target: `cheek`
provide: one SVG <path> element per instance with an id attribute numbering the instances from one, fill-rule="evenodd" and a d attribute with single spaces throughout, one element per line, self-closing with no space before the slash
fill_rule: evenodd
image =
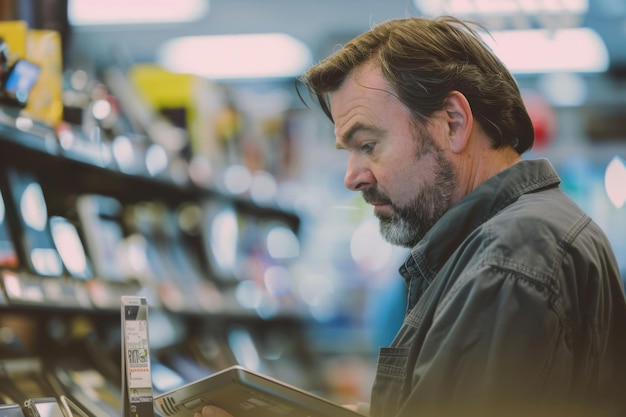
<path id="1" fill-rule="evenodd" d="M 415 192 L 416 188 L 419 188 L 420 178 L 418 168 L 414 161 L 407 162 L 405 157 L 404 160 L 396 160 L 390 162 L 389 169 L 383 170 L 379 170 L 376 177 L 380 190 L 386 194 L 394 203 L 402 205 L 402 202 L 411 200 Z"/>
<path id="2" fill-rule="evenodd" d="M 408 159 L 404 157 L 402 161 L 398 160 L 392 166 L 394 168 L 385 173 L 387 174 L 377 179 L 381 188 L 391 199 L 393 203 L 403 207 L 408 203 L 413 203 L 417 197 L 423 190 L 431 187 L 435 184 L 435 180 L 437 169 L 437 160 L 431 152 L 417 159 L 415 157 Z"/>

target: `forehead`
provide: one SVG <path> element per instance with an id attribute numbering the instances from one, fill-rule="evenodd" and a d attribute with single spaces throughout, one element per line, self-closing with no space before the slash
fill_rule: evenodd
<path id="1" fill-rule="evenodd" d="M 379 65 L 372 62 L 368 62 L 354 69 L 345 79 L 338 90 L 330 94 L 331 111 L 335 117 L 335 113 L 341 115 L 345 105 L 350 104 L 358 104 L 363 100 L 378 98 L 379 99 L 389 94 L 391 87 L 383 75 Z"/>
<path id="2" fill-rule="evenodd" d="M 384 77 L 378 64 L 374 62 L 368 62 L 357 68 L 345 80 L 338 90 L 330 94 L 330 107 L 335 127 L 335 131 L 338 137 L 356 123 L 362 123 L 376 125 L 383 123 L 391 117 L 396 120 L 398 116 L 408 117 L 408 110 L 404 105 L 393 93 L 392 87 Z"/>

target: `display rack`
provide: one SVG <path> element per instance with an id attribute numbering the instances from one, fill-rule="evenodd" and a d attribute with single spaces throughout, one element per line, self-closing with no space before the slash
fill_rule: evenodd
<path id="1" fill-rule="evenodd" d="M 93 416 L 114 416 L 121 412 L 119 311 L 121 295 L 137 295 L 148 298 L 151 309 L 152 372 L 155 391 L 162 392 L 238 362 L 311 390 L 324 391 L 302 333 L 307 318 L 297 301 L 287 295 L 273 296 L 271 310 L 252 308 L 236 294 L 243 281 L 260 288 L 248 271 L 251 262 L 272 263 L 263 245 L 269 229 L 279 227 L 298 236 L 299 216 L 270 205 L 261 206 L 247 199 L 188 182 L 183 184 L 166 174 L 123 173 L 110 157 L 110 143 L 79 136 L 64 144 L 57 131 L 20 115 L 0 109 L 0 187 L 2 203 L 0 222 L 0 332 L 3 336 L 0 345 L 0 404 L 23 404 L 26 399 L 67 396 Z M 223 254 L 210 248 L 233 239 L 237 242 L 230 268 L 218 267 L 215 259 Z M 237 228 L 222 230 L 222 242 L 209 237 L 217 214 L 229 212 Z M 180 224 L 185 215 L 187 226 Z"/>

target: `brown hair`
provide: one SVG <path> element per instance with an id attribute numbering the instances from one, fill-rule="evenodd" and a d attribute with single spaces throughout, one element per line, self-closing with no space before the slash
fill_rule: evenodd
<path id="1" fill-rule="evenodd" d="M 459 91 L 468 99 L 474 116 L 491 139 L 493 148 L 511 145 L 521 154 L 533 146 L 534 130 L 517 85 L 512 75 L 484 43 L 477 32 L 469 23 L 450 16 L 443 16 L 435 19 L 417 18 L 392 19 L 376 26 L 352 40 L 335 53 L 308 70 L 300 79 L 315 97 L 326 115 L 332 122 L 328 94 L 338 89 L 346 77 L 356 68 L 373 58 L 379 62 L 384 76 L 398 97 L 411 110 L 414 120 L 425 123 L 433 113 L 443 108 L 445 98 L 452 91 Z"/>

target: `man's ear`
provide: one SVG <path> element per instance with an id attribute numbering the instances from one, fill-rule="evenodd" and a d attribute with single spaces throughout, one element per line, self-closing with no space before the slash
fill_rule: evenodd
<path id="1" fill-rule="evenodd" d="M 449 142 L 451 150 L 456 153 L 463 151 L 467 145 L 473 128 L 473 116 L 469 102 L 463 94 L 457 91 L 452 91 L 444 101 L 444 109 L 447 114 Z"/>

